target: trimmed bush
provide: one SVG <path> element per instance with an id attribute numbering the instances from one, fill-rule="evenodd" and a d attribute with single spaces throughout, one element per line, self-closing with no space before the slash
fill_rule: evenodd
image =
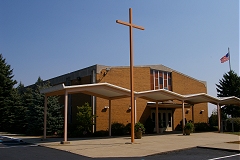
<path id="1" fill-rule="evenodd" d="M 95 131 L 92 136 L 97 137 L 102 137 L 110 135 L 109 134 L 109 132 L 107 131 L 101 130 L 99 131 Z"/>
<path id="2" fill-rule="evenodd" d="M 131 123 L 128 123 L 125 127 L 126 134 L 131 134 Z"/>
<path id="3" fill-rule="evenodd" d="M 155 124 L 153 120 L 152 120 L 150 116 L 149 116 L 145 123 L 144 128 L 145 126 L 146 132 L 147 133 L 152 134 L 154 131 Z"/>
<path id="4" fill-rule="evenodd" d="M 141 122 L 137 122 L 134 127 L 135 132 L 142 131 L 142 133 L 145 133 L 145 127 L 144 126 Z"/>
<path id="5" fill-rule="evenodd" d="M 211 128 L 208 123 L 202 122 L 198 122 L 200 123 L 194 123 L 194 128 L 196 132 L 202 132 L 207 131 L 211 131 Z"/>
<path id="6" fill-rule="evenodd" d="M 111 132 L 113 136 L 120 136 L 126 134 L 126 132 L 125 125 L 121 123 L 115 122 L 113 124 L 112 122 L 111 128 Z"/>

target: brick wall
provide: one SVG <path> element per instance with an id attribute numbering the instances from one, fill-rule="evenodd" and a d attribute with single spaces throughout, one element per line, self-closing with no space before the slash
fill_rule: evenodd
<path id="1" fill-rule="evenodd" d="M 109 71 L 103 70 L 96 76 L 98 84 L 99 83 L 106 82 L 123 87 L 129 89 L 130 89 L 130 69 L 128 68 L 111 68 Z M 125 99 L 113 100 L 112 103 L 112 122 L 118 122 L 122 123 L 126 125 L 126 124 L 131 122 L 131 113 L 128 109 L 131 104 L 130 99 L 131 98 L 123 98 Z M 148 67 L 134 67 L 134 89 L 135 91 L 139 91 L 150 90 L 150 68 Z M 104 99 L 96 97 L 96 113 L 99 118 L 96 119 L 96 130 L 107 130 L 108 128 L 108 111 L 110 110 L 104 110 L 104 106 L 108 106 L 109 101 Z M 147 101 L 142 99 L 137 99 L 136 106 L 137 104 L 137 121 L 145 122 L 145 121 L 150 113 L 150 109 L 146 111 L 146 107 Z"/>
<path id="2" fill-rule="evenodd" d="M 201 92 L 206 93 L 207 89 L 205 85 L 197 80 L 174 71 L 172 73 L 172 91 L 182 94 L 192 94 Z M 107 82 L 125 88 L 130 89 L 130 69 L 126 67 L 116 67 L 112 68 L 108 71 L 105 69 L 101 70 L 101 72 L 96 75 L 96 82 L 99 83 Z M 112 100 L 112 122 L 118 122 L 126 124 L 131 122 L 131 113 L 128 109 L 131 103 L 129 98 L 123 98 L 125 99 Z M 134 91 L 143 91 L 151 89 L 150 76 L 150 67 L 134 67 Z M 96 97 L 96 130 L 108 130 L 108 115 L 109 109 L 104 109 L 104 106 L 108 106 L 109 101 L 98 97 Z M 137 121 L 144 123 L 150 114 L 151 112 L 150 108 L 146 106 L 148 101 L 143 99 L 138 98 L 136 102 L 137 110 Z M 80 106 L 87 102 L 91 103 L 91 96 L 82 94 L 73 94 L 72 97 L 72 115 L 73 123 L 75 122 L 76 112 L 77 111 L 76 106 Z M 207 122 L 208 118 L 208 109 L 207 104 L 196 104 L 194 107 L 195 122 Z M 178 109 L 173 109 L 173 125 L 175 129 L 182 119 L 182 112 L 181 108 L 176 108 Z M 83 84 L 87 84 L 91 83 L 91 76 L 87 76 L 85 77 L 81 77 L 81 81 L 77 80 L 71 81 L 72 85 Z M 192 108 L 188 108 L 191 110 L 185 115 L 187 120 L 192 120 Z M 200 110 L 205 110 L 201 115 Z M 63 101 L 62 97 L 60 101 Z M 185 109 L 186 114 L 187 109 Z"/>
<path id="3" fill-rule="evenodd" d="M 177 93 L 184 94 L 204 93 L 207 93 L 207 89 L 204 83 L 190 77 L 184 75 L 180 73 L 173 71 L 172 74 L 172 91 Z M 207 122 L 208 120 L 208 108 L 207 103 L 203 103 L 199 104 L 195 104 L 194 107 L 194 122 Z M 176 108 L 173 115 L 174 123 L 174 129 L 179 124 L 182 119 L 182 109 L 180 108 Z M 187 109 L 191 109 L 190 110 L 187 114 L 184 115 L 188 122 L 188 120 L 192 120 L 192 107 L 189 108 L 185 108 L 185 112 L 186 114 Z M 200 112 L 201 110 L 205 110 L 204 111 L 201 115 Z"/>

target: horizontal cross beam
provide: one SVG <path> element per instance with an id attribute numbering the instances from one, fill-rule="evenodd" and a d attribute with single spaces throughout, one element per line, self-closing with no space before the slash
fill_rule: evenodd
<path id="1" fill-rule="evenodd" d="M 136 28 L 142 30 L 144 30 L 144 27 L 135 25 L 127 22 L 124 22 L 120 20 L 116 20 L 116 23 L 122 24 L 130 27 Z"/>

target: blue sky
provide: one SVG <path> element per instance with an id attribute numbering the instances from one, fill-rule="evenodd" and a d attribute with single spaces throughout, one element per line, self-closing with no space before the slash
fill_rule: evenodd
<path id="1" fill-rule="evenodd" d="M 230 47 L 231 62 L 231 66 L 234 71 L 239 73 L 239 0 L 226 1 L 222 0 L 181 0 L 166 0 L 144 1 L 135 0 L 131 1 L 123 0 L 119 1 L 103 0 L 43 0 L 39 1 L 21 0 L 0 0 L 0 52 L 13 69 L 14 77 L 18 82 L 22 82 L 26 86 L 35 83 L 39 76 L 44 80 L 96 64 L 115 66 L 129 65 L 129 31 L 128 27 L 117 24 L 116 20 L 128 21 L 128 10 L 132 7 L 133 15 L 133 23 L 145 27 L 144 31 L 135 29 L 133 32 L 134 40 L 134 65 L 140 65 L 161 64 L 200 80 L 207 81 L 208 93 L 213 96 L 216 96 L 216 89 L 215 84 L 221 79 L 223 74 L 229 71 L 229 67 L 228 62 L 220 64 L 220 58 L 225 55 Z M 210 112 L 213 107 L 210 104 Z"/>

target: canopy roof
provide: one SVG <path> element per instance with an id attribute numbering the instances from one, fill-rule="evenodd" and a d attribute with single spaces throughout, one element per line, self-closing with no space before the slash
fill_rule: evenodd
<path id="1" fill-rule="evenodd" d="M 44 89 L 43 88 L 40 92 L 45 94 L 46 96 L 63 95 L 66 93 L 68 94 L 81 93 L 82 93 L 99 97 L 110 100 L 123 98 L 130 97 L 132 92 L 128 89 L 124 88 L 108 83 L 96 83 L 94 84 L 88 84 L 80 85 L 66 86 L 63 84 Z M 230 105 L 228 104 L 240 105 L 240 99 L 236 97 L 232 96 L 233 97 L 227 97 L 219 98 L 213 97 L 205 93 L 201 93 L 185 95 L 163 89 L 159 89 L 157 90 L 151 90 L 138 92 L 134 92 L 135 97 L 142 98 L 150 101 L 157 102 L 161 102 L 171 100 L 176 100 L 183 101 L 190 104 L 205 103 L 210 102 L 208 103 L 223 105 Z"/>
<path id="2" fill-rule="evenodd" d="M 131 93 L 129 89 L 126 89 L 112 84 L 106 83 L 97 83 L 93 84 L 88 84 L 80 85 L 66 86 L 63 84 L 55 86 L 41 90 L 40 93 L 43 93 L 48 96 L 59 95 L 64 95 L 66 91 L 68 94 L 83 93 L 99 97 L 106 99 L 112 100 L 113 99 L 118 99 L 123 98 L 130 97 L 130 93 Z"/>
<path id="3" fill-rule="evenodd" d="M 240 98 L 234 97 L 236 96 L 226 97 L 222 98 L 224 97 L 216 98 L 218 97 L 213 97 L 205 93 L 190 94 L 186 95 L 179 94 L 175 92 L 170 91 L 163 89 L 160 89 L 156 90 L 151 90 L 147 91 L 137 92 L 136 97 L 142 98 L 148 100 L 156 102 L 158 101 L 159 102 L 170 100 L 176 100 L 183 101 L 190 104 L 207 103 L 211 103 L 216 105 L 219 104 L 220 106 L 223 105 L 227 105 L 231 104 L 236 105 L 240 105 Z"/>

